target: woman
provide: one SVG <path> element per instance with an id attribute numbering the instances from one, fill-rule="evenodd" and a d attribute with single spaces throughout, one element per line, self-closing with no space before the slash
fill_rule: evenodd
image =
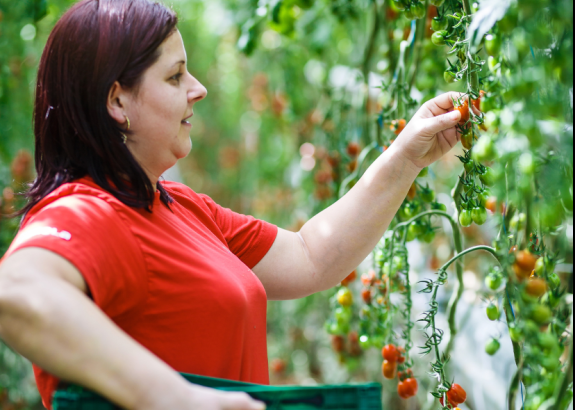
<path id="1" fill-rule="evenodd" d="M 63 16 L 51 34 L 41 60 L 36 94 L 35 121 L 37 179 L 31 188 L 21 230 L 0 266 L 0 337 L 35 364 L 36 380 L 46 408 L 60 380 L 77 383 L 97 392 L 126 409 L 149 410 L 172 409 L 233 410 L 260 409 L 264 406 L 241 394 L 222 393 L 188 384 L 177 371 L 264 384 L 269 382 L 266 343 L 266 300 L 283 300 L 303 297 L 335 286 L 367 256 L 381 238 L 420 171 L 448 152 L 459 141 L 456 129 L 461 114 L 453 110 L 452 95 L 444 95 L 424 105 L 392 147 L 377 160 L 348 195 L 307 223 L 297 234 L 220 207 L 210 199 L 180 184 L 159 181 L 161 175 L 190 152 L 190 122 L 195 104 L 206 97 L 206 90 L 186 69 L 187 59 L 174 12 L 148 0 L 82 0 Z"/>

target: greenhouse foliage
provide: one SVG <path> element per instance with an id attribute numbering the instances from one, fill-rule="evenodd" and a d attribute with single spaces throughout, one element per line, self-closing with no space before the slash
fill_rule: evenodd
<path id="1" fill-rule="evenodd" d="M 420 175 L 390 229 L 370 259 L 336 289 L 301 301 L 270 304 L 269 321 L 271 372 L 275 383 L 333 382 L 325 368 L 341 370 L 343 381 L 383 380 L 387 408 L 448 409 L 462 404 L 471 387 L 456 378 L 457 335 L 464 323 L 459 307 L 467 285 L 466 271 L 474 271 L 479 284 L 471 291 L 494 327 L 483 354 L 495 357 L 506 343 L 512 345 L 516 364 L 505 402 L 496 403 L 497 409 L 565 409 L 572 405 L 572 371 L 573 127 L 573 2 L 569 0 L 431 0 L 178 0 L 173 3 L 183 19 L 180 28 L 188 49 L 191 72 L 207 85 L 211 96 L 199 105 L 193 137 L 194 153 L 179 166 L 185 183 L 233 209 L 294 229 L 345 194 L 355 184 L 372 161 L 394 141 L 421 104 L 441 92 L 455 90 L 463 93 L 455 104 L 465 120 L 460 126 L 463 146 Z M 2 185 L 2 213 L 0 245 L 5 252 L 19 223 L 7 216 L 21 204 L 18 194 L 33 176 L 31 117 L 34 77 L 42 47 L 57 18 L 74 1 L 58 0 L 0 1 L 0 181 Z M 0 403 L 3 409 L 38 406 L 28 364 L 0 344 Z M 429 274 L 412 267 L 414 242 L 421 244 Z M 417 299 L 428 306 L 420 312 L 414 309 Z M 325 346 L 330 342 L 332 350 L 327 360 Z"/>

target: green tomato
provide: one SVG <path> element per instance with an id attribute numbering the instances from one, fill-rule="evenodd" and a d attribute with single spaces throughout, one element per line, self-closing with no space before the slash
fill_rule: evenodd
<path id="1" fill-rule="evenodd" d="M 491 187 L 495 185 L 496 179 L 495 181 L 495 176 L 492 169 L 491 168 L 487 168 L 483 174 L 479 176 L 481 181 L 485 186 Z"/>
<path id="2" fill-rule="evenodd" d="M 525 174 L 530 176 L 534 174 L 536 170 L 536 165 L 535 160 L 533 156 L 530 152 L 527 152 L 520 157 L 519 163 L 519 167 L 521 171 Z"/>
<path id="3" fill-rule="evenodd" d="M 393 3 L 397 10 L 401 11 L 405 11 L 406 10 L 408 6 L 407 3 L 402 0 L 393 0 Z"/>
<path id="4" fill-rule="evenodd" d="M 440 7 L 445 3 L 445 0 L 430 0 L 431 4 L 435 6 Z"/>
<path id="5" fill-rule="evenodd" d="M 485 280 L 486 286 L 493 291 L 496 291 L 500 289 L 503 283 L 503 279 L 501 275 L 500 274 L 490 273 Z"/>
<path id="6" fill-rule="evenodd" d="M 411 242 L 417 239 L 418 234 L 417 233 L 415 226 L 413 224 L 409 226 L 407 236 L 407 242 Z"/>
<path id="7" fill-rule="evenodd" d="M 425 233 L 421 237 L 424 242 L 430 244 L 433 242 L 436 236 L 436 232 L 434 230 L 430 229 Z"/>
<path id="8" fill-rule="evenodd" d="M 485 350 L 488 355 L 493 356 L 497 354 L 501 348 L 501 343 L 496 339 L 491 339 L 487 344 Z"/>
<path id="9" fill-rule="evenodd" d="M 496 159 L 497 155 L 492 137 L 488 135 L 484 135 L 479 139 L 475 145 L 473 152 L 473 159 L 479 162 L 490 162 Z"/>
<path id="10" fill-rule="evenodd" d="M 434 45 L 441 46 L 446 45 L 446 37 L 450 35 L 449 34 L 446 30 L 440 30 L 442 31 L 438 31 L 433 34 L 431 39 Z"/>
<path id="11" fill-rule="evenodd" d="M 419 2 L 413 6 L 412 7 L 413 12 L 415 17 L 415 19 L 421 19 L 425 17 L 426 13 L 426 8 L 425 3 L 421 2 Z"/>
<path id="12" fill-rule="evenodd" d="M 541 325 L 545 325 L 550 323 L 553 317 L 553 314 L 551 310 L 548 306 L 541 305 L 537 305 L 533 307 L 529 313 L 529 317 L 537 324 Z"/>
<path id="13" fill-rule="evenodd" d="M 418 176 L 418 178 L 422 178 L 428 176 L 429 172 L 429 168 L 427 167 L 423 169 Z"/>
<path id="14" fill-rule="evenodd" d="M 326 325 L 326 329 L 329 334 L 334 335 L 342 334 L 340 326 L 335 322 L 328 322 Z"/>
<path id="15" fill-rule="evenodd" d="M 394 256 L 393 261 L 393 270 L 396 271 L 400 271 L 404 270 L 405 267 L 404 258 L 399 256 Z"/>
<path id="16" fill-rule="evenodd" d="M 444 80 L 449 84 L 455 83 L 457 79 L 456 73 L 448 70 L 444 72 Z"/>
<path id="17" fill-rule="evenodd" d="M 446 212 L 447 210 L 447 206 L 444 204 L 436 202 L 434 202 L 433 204 L 432 202 L 431 208 L 434 210 L 443 211 L 441 212 Z"/>
<path id="18" fill-rule="evenodd" d="M 474 222 L 478 225 L 484 225 L 486 222 L 488 218 L 488 214 L 486 209 L 482 207 L 477 207 L 472 210 L 472 216 L 473 222 Z"/>
<path id="19" fill-rule="evenodd" d="M 425 188 L 420 194 L 421 199 L 425 202 L 428 203 L 432 203 L 435 201 L 436 197 L 436 192 L 431 189 L 429 189 Z"/>
<path id="20" fill-rule="evenodd" d="M 559 343 L 556 336 L 553 335 L 549 333 L 540 333 L 538 336 L 538 344 L 542 349 L 554 352 L 556 352 L 561 349 L 560 348 Z"/>
<path id="21" fill-rule="evenodd" d="M 435 17 L 432 21 L 432 27 L 433 31 L 440 31 L 447 30 L 449 26 L 449 24 L 448 19 L 447 19 L 443 17 Z"/>
<path id="22" fill-rule="evenodd" d="M 475 161 L 471 160 L 467 161 L 469 162 L 464 163 L 464 168 L 467 174 L 471 174 L 474 171 L 475 167 Z"/>
<path id="23" fill-rule="evenodd" d="M 509 330 L 509 333 L 512 341 L 516 343 L 520 343 L 524 340 L 524 336 L 520 329 L 515 326 L 511 326 Z"/>
<path id="24" fill-rule="evenodd" d="M 460 224 L 464 227 L 469 227 L 472 225 L 473 221 L 471 213 L 471 211 L 467 210 L 462 210 L 459 217 Z"/>
<path id="25" fill-rule="evenodd" d="M 479 196 L 480 203 L 482 207 L 486 207 L 489 200 L 492 196 L 491 192 L 487 189 L 480 193 Z"/>
<path id="26" fill-rule="evenodd" d="M 541 366 L 548 371 L 552 373 L 559 370 L 561 366 L 561 362 L 558 358 L 547 356 L 546 356 L 541 359 Z"/>
<path id="27" fill-rule="evenodd" d="M 370 338 L 366 335 L 362 335 L 359 340 L 360 348 L 361 346 L 362 350 L 367 350 L 371 348 L 372 347 Z"/>
<path id="28" fill-rule="evenodd" d="M 548 281 L 552 289 L 554 290 L 558 289 L 561 285 L 561 280 L 557 273 L 554 272 L 548 275 Z"/>
<path id="29" fill-rule="evenodd" d="M 414 8 L 412 5 L 411 7 L 410 7 L 406 9 L 404 14 L 405 18 L 411 21 L 416 19 Z"/>
<path id="30" fill-rule="evenodd" d="M 497 35 L 493 34 L 488 34 L 485 39 L 485 47 L 487 52 L 489 56 L 497 56 L 501 53 L 502 43 L 501 37 Z"/>
<path id="31" fill-rule="evenodd" d="M 500 310 L 498 306 L 494 304 L 490 304 L 487 308 L 486 310 L 487 316 L 488 317 L 490 321 L 496 321 L 500 318 L 501 314 Z"/>
<path id="32" fill-rule="evenodd" d="M 350 323 L 353 315 L 352 309 L 348 307 L 338 307 L 335 311 L 334 315 L 337 322 L 340 327 L 342 327 L 345 325 Z"/>

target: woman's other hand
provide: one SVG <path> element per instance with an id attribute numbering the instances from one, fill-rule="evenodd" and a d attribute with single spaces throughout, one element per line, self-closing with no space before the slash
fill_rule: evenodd
<path id="1" fill-rule="evenodd" d="M 166 409 L 175 410 L 266 410 L 265 404 L 254 400 L 248 395 L 244 393 L 228 392 L 221 392 L 216 390 L 193 385 L 190 385 L 188 391 L 178 397 L 178 394 L 162 394 L 161 396 L 155 395 L 138 407 L 136 410 L 164 410 Z"/>
<path id="2" fill-rule="evenodd" d="M 457 127 L 461 119 L 461 114 L 454 107 L 453 101 L 461 97 L 460 93 L 451 92 L 441 95 L 423 105 L 394 143 L 395 148 L 408 160 L 412 162 L 415 166 L 422 169 L 434 163 L 456 146 L 461 137 Z"/>

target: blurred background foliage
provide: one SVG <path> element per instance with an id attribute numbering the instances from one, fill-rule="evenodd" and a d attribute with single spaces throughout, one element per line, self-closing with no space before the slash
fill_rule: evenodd
<path id="1" fill-rule="evenodd" d="M 170 2 L 181 17 L 180 29 L 187 47 L 190 72 L 208 87 L 209 98 L 197 105 L 192 134 L 194 146 L 192 154 L 180 163 L 175 175 L 195 190 L 212 196 L 216 202 L 240 212 L 264 219 L 287 229 L 298 230 L 304 222 L 334 201 L 342 183 L 357 168 L 357 155 L 349 147 L 363 148 L 376 139 L 383 145 L 395 136 L 377 117 L 393 100 L 389 92 L 382 92 L 382 86 L 392 83 L 399 59 L 400 42 L 410 39 L 412 23 L 382 0 L 289 0 L 278 8 L 279 0 L 174 0 Z M 8 247 L 20 222 L 7 216 L 21 204 L 18 194 L 33 177 L 32 107 L 36 70 L 48 34 L 60 16 L 75 0 L 0 0 L 0 187 L 1 191 L 0 256 Z M 352 339 L 347 355 L 335 355 L 323 326 L 330 313 L 329 299 L 334 292 L 326 292 L 301 300 L 269 304 L 269 348 L 272 382 L 306 384 L 382 380 L 379 351 L 355 352 Z M 429 39 L 431 32 L 426 24 L 423 41 L 405 58 L 419 68 L 405 74 L 412 87 L 405 110 L 405 117 L 419 104 L 441 92 L 458 88 L 441 80 L 446 67 L 444 51 L 434 46 Z M 0 342 L 0 405 L 3 410 L 41 408 L 29 364 Z M 416 244 L 410 250 L 412 267 L 423 275 L 448 260 L 452 254 L 448 238 L 440 233 L 433 247 Z M 451 205 L 450 193 L 462 165 L 452 154 L 432 168 L 430 175 L 441 203 Z M 471 257 L 467 262 L 466 319 L 473 317 L 472 306 L 483 304 L 479 290 L 481 282 L 473 272 L 485 273 L 482 259 Z M 479 378 L 507 381 L 511 371 L 503 366 L 512 363 L 511 347 L 507 345 L 509 360 L 494 365 Z M 467 245 L 488 243 L 490 236 L 476 226 L 465 230 Z M 389 386 L 388 409 L 420 409 L 418 402 L 400 402 L 394 393 L 395 386 Z M 497 408 L 496 401 L 477 401 L 474 408 Z M 463 349 L 462 357 L 467 360 L 481 344 Z M 416 299 L 416 314 L 425 309 L 425 301 Z M 422 390 L 428 390 L 428 381 L 422 380 Z M 505 395 L 505 389 L 496 389 L 495 395 Z M 418 373 L 426 374 L 425 362 Z M 482 367 L 474 363 L 473 372 Z M 484 396 L 480 388 L 474 395 Z"/>

